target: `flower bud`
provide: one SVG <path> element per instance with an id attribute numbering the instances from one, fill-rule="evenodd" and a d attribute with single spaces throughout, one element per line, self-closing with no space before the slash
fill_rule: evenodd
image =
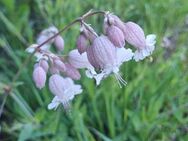
<path id="1" fill-rule="evenodd" d="M 68 57 L 68 62 L 74 67 L 79 69 L 84 68 L 91 68 L 92 67 L 88 60 L 87 55 L 85 52 L 81 54 L 79 53 L 77 49 L 73 49 L 75 50 L 70 51 Z"/>
<path id="2" fill-rule="evenodd" d="M 110 13 L 105 16 L 105 20 L 104 23 L 105 21 L 110 25 L 114 25 L 120 29 L 120 31 L 121 29 L 123 33 L 124 29 L 124 22 L 117 16 L 111 13 Z"/>
<path id="3" fill-rule="evenodd" d="M 81 54 L 85 52 L 87 48 L 88 44 L 88 40 L 84 34 L 82 33 L 81 33 L 78 38 L 76 43 L 77 45 L 78 52 Z"/>
<path id="4" fill-rule="evenodd" d="M 25 51 L 29 53 L 33 53 L 35 50 L 39 45 L 37 44 L 33 44 L 31 45 L 27 48 L 26 49 Z"/>
<path id="5" fill-rule="evenodd" d="M 83 33 L 87 39 L 91 42 L 95 40 L 97 36 L 97 33 L 95 31 L 90 25 L 86 24 L 82 26 L 80 30 L 82 33 L 83 31 Z"/>
<path id="6" fill-rule="evenodd" d="M 49 28 L 45 29 L 41 32 L 37 38 L 37 44 L 39 44 L 39 45 L 46 41 L 51 37 L 57 33 L 58 31 L 58 29 L 54 26 L 50 26 Z M 47 43 L 40 47 L 40 49 L 45 50 L 49 50 L 50 46 L 50 44 L 54 42 L 54 39 L 52 39 L 47 42 Z"/>
<path id="7" fill-rule="evenodd" d="M 66 67 L 64 63 L 59 59 L 54 59 L 54 66 L 58 69 L 63 72 L 66 71 Z"/>
<path id="8" fill-rule="evenodd" d="M 35 63 L 34 65 L 34 69 L 38 67 L 39 65 L 39 63 Z"/>
<path id="9" fill-rule="evenodd" d="M 138 49 L 140 49 L 145 48 L 146 44 L 146 42 L 144 32 L 140 26 L 132 22 L 129 22 L 125 23 L 125 31 L 124 29 L 125 33 L 124 31 L 125 40 L 132 45 Z"/>
<path id="10" fill-rule="evenodd" d="M 112 25 L 108 27 L 106 33 L 110 41 L 117 47 L 121 47 L 125 46 L 125 40 L 123 32 L 117 27 L 113 25 Z"/>
<path id="11" fill-rule="evenodd" d="M 92 45 L 94 57 L 97 62 L 100 66 L 100 68 L 104 69 L 105 67 L 109 67 L 115 65 L 116 61 L 116 49 L 115 47 L 106 36 L 102 35 L 98 37 L 94 40 L 94 41 Z"/>
<path id="12" fill-rule="evenodd" d="M 64 47 L 64 40 L 63 39 L 59 34 L 55 39 L 54 43 L 56 48 L 58 49 L 56 50 L 63 51 Z"/>
<path id="13" fill-rule="evenodd" d="M 33 79 L 35 83 L 37 88 L 41 89 L 45 86 L 46 78 L 46 73 L 42 67 L 39 66 L 35 68 L 33 72 Z"/>
<path id="14" fill-rule="evenodd" d="M 50 67 L 50 73 L 53 74 L 59 74 L 60 73 L 59 68 L 58 70 L 55 66 L 51 66 L 53 67 Z"/>
<path id="15" fill-rule="evenodd" d="M 49 66 L 47 61 L 43 59 L 41 61 L 40 59 L 40 63 L 39 61 L 41 67 L 45 70 L 46 74 L 48 72 Z"/>
<path id="16" fill-rule="evenodd" d="M 69 77 L 75 80 L 79 80 L 81 76 L 78 70 L 74 67 L 68 63 L 65 63 L 66 69 L 65 74 Z"/>
<path id="17" fill-rule="evenodd" d="M 47 39 L 48 41 L 49 36 L 48 36 L 41 34 L 40 34 L 37 39 L 37 44 L 39 44 L 39 45 L 46 41 Z M 50 46 L 50 45 L 52 42 L 53 41 L 49 41 L 49 42 L 45 44 L 40 47 L 41 50 L 49 50 Z"/>

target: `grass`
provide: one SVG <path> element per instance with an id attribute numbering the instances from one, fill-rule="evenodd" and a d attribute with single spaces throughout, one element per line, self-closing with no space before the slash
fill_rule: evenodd
<path id="1" fill-rule="evenodd" d="M 56 111 L 47 111 L 47 104 L 51 101 L 52 96 L 47 87 L 40 91 L 35 87 L 32 78 L 32 73 L 34 58 L 22 71 L 22 73 L 11 94 L 8 95 L 0 122 L 0 137 L 2 141 L 12 141 L 16 140 L 21 141 L 27 140 L 48 141 L 60 141 L 64 140 L 69 141 L 129 141 L 174 141 L 172 140 L 184 141 L 188 140 L 188 115 L 187 111 L 188 105 L 187 101 L 188 97 L 188 65 L 187 61 L 188 51 L 187 29 L 184 25 L 185 18 L 188 13 L 188 4 L 186 0 L 157 0 L 141 0 L 143 1 L 131 0 L 118 1 L 111 0 L 107 1 L 101 0 L 92 1 L 88 0 L 76 0 L 66 1 L 58 0 L 54 1 L 48 0 L 44 1 L 40 0 L 1 0 L 0 5 L 0 94 L 1 103 L 5 97 L 2 89 L 4 85 L 10 84 L 12 78 L 22 63 L 28 56 L 24 51 L 28 44 L 35 42 L 35 38 L 39 31 L 53 24 L 60 29 L 70 22 L 74 19 L 91 9 L 95 9 L 108 10 L 118 15 L 126 21 L 131 20 L 138 23 L 143 27 L 147 34 L 152 33 L 157 33 L 157 46 L 153 56 L 153 63 L 149 58 L 141 62 L 137 63 L 133 61 L 124 64 L 121 70 L 123 76 L 129 83 L 121 90 L 113 77 L 104 80 L 100 86 L 95 86 L 94 81 L 86 78 L 82 72 L 82 79 L 78 83 L 82 83 L 84 90 L 83 94 L 77 97 L 73 102 L 71 114 L 65 114 L 61 107 Z M 175 44 L 176 49 L 170 52 L 170 57 L 164 58 L 165 52 L 170 51 L 161 47 L 162 38 L 165 36 L 173 36 L 176 31 L 181 31 Z M 79 25 L 73 27 L 68 31 L 62 34 L 66 43 L 65 52 L 75 47 L 75 40 L 78 35 L 78 31 Z M 87 21 L 94 26 L 97 31 L 101 31 L 101 26 L 102 18 L 95 17 Z"/>

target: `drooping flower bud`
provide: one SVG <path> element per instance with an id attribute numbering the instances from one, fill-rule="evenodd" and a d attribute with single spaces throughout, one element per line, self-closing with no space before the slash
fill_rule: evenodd
<path id="1" fill-rule="evenodd" d="M 51 66 L 50 69 L 50 73 L 53 74 L 59 74 L 60 73 L 59 69 L 54 66 Z"/>
<path id="2" fill-rule="evenodd" d="M 109 13 L 105 15 L 104 23 L 107 23 L 109 25 L 114 25 L 120 29 L 120 31 L 121 29 L 123 33 L 124 29 L 124 22 L 117 16 L 111 13 Z"/>
<path id="3" fill-rule="evenodd" d="M 101 69 L 105 69 L 104 68 L 112 66 L 116 64 L 116 49 L 115 47 L 106 36 L 102 35 L 98 37 L 97 37 L 94 41 L 91 47 L 93 48 L 93 52 L 95 60 L 97 61 L 100 66 Z"/>
<path id="4" fill-rule="evenodd" d="M 65 63 L 66 68 L 65 75 L 75 80 L 79 80 L 81 77 L 81 76 L 78 70 L 74 67 L 68 63 Z"/>
<path id="5" fill-rule="evenodd" d="M 144 32 L 140 26 L 132 22 L 129 22 L 125 23 L 125 34 L 124 32 L 125 39 L 127 42 L 135 47 L 140 49 L 145 48 L 146 45 L 145 36 Z"/>
<path id="6" fill-rule="evenodd" d="M 80 30 L 90 42 L 93 42 L 96 38 L 98 36 L 94 29 L 89 25 L 85 23 L 86 24 L 82 25 Z"/>
<path id="7" fill-rule="evenodd" d="M 108 27 L 106 33 L 110 41 L 117 47 L 124 47 L 125 45 L 125 40 L 123 32 L 117 27 L 113 25 L 112 25 Z"/>
<path id="8" fill-rule="evenodd" d="M 34 69 L 39 66 L 39 63 L 35 63 L 34 65 Z"/>
<path id="9" fill-rule="evenodd" d="M 156 36 L 157 35 L 151 34 L 146 36 L 146 39 L 144 33 L 144 32 L 140 26 L 132 22 L 129 22 L 125 23 L 125 33 L 124 31 L 125 40 L 132 45 L 137 49 L 135 52 L 134 57 L 135 61 L 143 60 L 146 57 L 152 54 L 153 50 L 154 50 L 156 41 L 155 42 Z"/>
<path id="10" fill-rule="evenodd" d="M 33 75 L 33 79 L 37 88 L 41 89 L 45 86 L 46 78 L 46 73 L 42 67 L 38 66 L 39 67 L 34 68 Z"/>
<path id="11" fill-rule="evenodd" d="M 59 34 L 55 39 L 54 43 L 56 48 L 58 49 L 56 50 L 63 51 L 64 47 L 64 40 Z"/>
<path id="12" fill-rule="evenodd" d="M 41 59 L 39 63 L 40 65 L 45 71 L 47 74 L 49 67 L 48 62 L 46 60 L 42 59 L 42 61 Z"/>
<path id="13" fill-rule="evenodd" d="M 99 64 L 95 58 L 94 54 L 93 49 L 92 47 L 88 47 L 87 50 L 87 57 L 90 63 L 95 69 L 99 70 L 100 69 L 100 65 Z"/>
<path id="14" fill-rule="evenodd" d="M 59 31 L 58 30 L 55 26 L 51 26 L 48 28 L 43 30 L 39 35 L 37 39 L 37 44 L 39 44 L 39 45 L 46 41 L 47 40 Z M 40 48 L 40 49 L 45 50 L 49 50 L 50 46 L 50 44 L 54 42 L 54 39 L 52 39 L 47 42 L 49 43 L 47 43 L 41 47 Z"/>
<path id="15" fill-rule="evenodd" d="M 64 72 L 66 71 L 66 67 L 64 63 L 59 59 L 54 59 L 54 66 L 61 71 Z"/>
<path id="16" fill-rule="evenodd" d="M 59 75 L 55 74 L 51 76 L 49 80 L 49 88 L 50 90 L 55 96 L 51 103 L 48 105 L 48 109 L 56 109 L 59 105 L 61 102 L 63 105 L 63 106 L 65 109 L 69 108 L 69 103 L 75 96 L 76 95 L 81 93 L 82 91 L 81 86 L 79 85 L 75 85 L 73 81 L 69 78 L 64 78 Z"/>
<path id="17" fill-rule="evenodd" d="M 90 68 L 92 67 L 88 60 L 86 52 L 85 52 L 81 54 L 79 53 L 77 49 L 73 49 L 75 50 L 70 51 L 68 55 L 68 62 L 74 67 L 79 69 L 84 68 Z"/>
<path id="18" fill-rule="evenodd" d="M 84 34 L 82 33 L 81 33 L 78 38 L 76 43 L 77 47 L 78 50 L 80 54 L 84 53 L 86 51 L 88 44 L 88 40 Z"/>

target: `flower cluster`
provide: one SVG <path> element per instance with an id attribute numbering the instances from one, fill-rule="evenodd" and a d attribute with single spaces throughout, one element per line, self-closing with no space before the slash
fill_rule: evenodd
<path id="1" fill-rule="evenodd" d="M 113 14 L 108 12 L 104 12 L 104 21 L 103 26 L 104 30 L 103 34 L 99 35 L 94 30 L 90 25 L 85 22 L 83 17 L 79 20 L 80 24 L 80 34 L 77 39 L 76 45 L 76 49 L 72 50 L 66 55 L 58 55 L 63 51 L 64 47 L 64 39 L 58 34 L 60 33 L 56 27 L 50 27 L 42 31 L 39 35 L 36 42 L 25 50 L 30 53 L 33 53 L 36 58 L 36 64 L 34 65 L 33 78 L 37 88 L 41 89 L 45 86 L 47 75 L 47 73 L 50 74 L 49 83 L 49 88 L 51 92 L 55 96 L 51 103 L 48 105 L 48 109 L 56 109 L 61 102 L 63 104 L 64 108 L 68 108 L 71 100 L 73 99 L 75 95 L 80 94 L 82 91 L 81 85 L 76 85 L 73 80 L 79 80 L 81 77 L 79 69 L 85 69 L 85 73 L 87 77 L 92 78 L 96 80 L 96 84 L 99 85 L 103 79 L 107 77 L 112 74 L 114 75 L 120 87 L 122 87 L 122 85 L 126 85 L 126 81 L 123 79 L 119 73 L 119 69 L 121 65 L 125 62 L 132 60 L 138 61 L 142 60 L 148 56 L 151 55 L 155 47 L 155 42 L 156 36 L 152 34 L 145 36 L 143 29 L 140 26 L 133 22 L 128 22 L 124 23 L 119 17 Z M 125 47 L 127 43 L 133 46 L 136 49 L 134 50 Z M 56 54 L 50 50 L 53 45 L 59 53 Z"/>

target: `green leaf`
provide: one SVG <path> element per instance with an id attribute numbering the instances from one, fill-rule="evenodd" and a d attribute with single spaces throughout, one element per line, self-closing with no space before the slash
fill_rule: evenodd
<path id="1" fill-rule="evenodd" d="M 19 135 L 18 141 L 25 141 L 31 138 L 32 136 L 33 128 L 32 124 L 27 124 L 25 125 L 24 125 Z"/>

